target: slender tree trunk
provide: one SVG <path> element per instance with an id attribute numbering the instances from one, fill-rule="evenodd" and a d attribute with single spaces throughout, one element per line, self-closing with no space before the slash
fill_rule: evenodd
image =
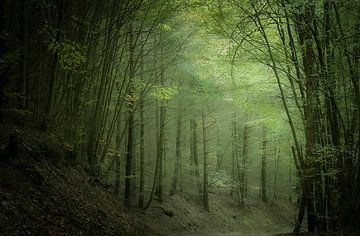
<path id="1" fill-rule="evenodd" d="M 159 202 L 163 202 L 163 175 L 164 157 L 163 152 L 164 154 L 164 145 L 165 137 L 164 139 L 165 133 L 164 135 L 165 117 L 165 105 L 163 101 L 161 101 L 160 112 L 159 119 L 160 117 L 159 125 L 159 129 L 160 127 L 159 133 L 157 151 L 157 157 L 159 161 L 158 179 L 156 193 Z"/>
<path id="2" fill-rule="evenodd" d="M 163 144 L 162 149 L 163 149 L 162 156 L 162 175 L 163 179 L 166 179 L 167 174 L 166 161 L 166 156 L 167 150 L 166 143 L 167 145 L 166 141 L 167 141 L 164 137 Z M 164 129 L 164 136 L 165 138 L 166 137 L 166 133 Z"/>
<path id="3" fill-rule="evenodd" d="M 119 195 L 120 189 L 120 178 L 121 168 L 120 170 L 121 164 L 121 148 L 120 150 L 121 142 L 121 128 L 120 121 L 118 121 L 116 129 L 116 139 L 115 144 L 116 148 L 115 159 L 115 178 L 114 193 L 117 197 Z"/>
<path id="4" fill-rule="evenodd" d="M 169 195 L 171 196 L 175 194 L 176 193 L 177 185 L 178 181 L 182 182 L 179 180 L 181 172 L 181 149 L 182 129 L 182 116 L 181 112 L 182 113 L 181 109 L 179 109 L 178 108 L 177 126 L 176 145 L 176 158 L 174 164 L 174 169 L 172 178 L 172 182 Z M 180 108 L 180 104 L 179 107 Z"/>
<path id="5" fill-rule="evenodd" d="M 159 123 L 160 127 L 159 134 L 159 138 L 157 152 L 157 157 L 159 161 L 159 164 L 157 188 L 156 194 L 158 198 L 158 201 L 161 202 L 163 201 L 163 164 L 164 156 L 163 158 L 164 146 L 164 136 L 165 116 L 165 106 L 162 101 L 160 109 L 160 119 Z"/>
<path id="6" fill-rule="evenodd" d="M 315 212 L 313 200 L 313 180 L 312 173 L 309 171 L 313 169 L 309 162 L 314 158 L 315 144 L 315 135 L 316 129 L 315 125 L 316 119 L 316 106 L 315 108 L 317 93 L 317 78 L 314 74 L 314 60 L 313 43 L 312 32 L 314 4 L 313 0 L 309 0 L 306 5 L 303 26 L 303 34 L 305 42 L 305 51 L 304 66 L 306 81 L 306 95 L 305 118 L 306 119 L 305 126 L 306 152 L 305 150 L 306 163 L 307 167 L 306 168 L 307 173 L 306 176 L 306 190 L 304 191 L 307 195 L 306 207 L 307 211 L 308 227 L 308 232 L 314 232 L 316 224 L 315 219 Z"/>
<path id="7" fill-rule="evenodd" d="M 202 115 L 202 119 L 203 139 L 203 159 L 204 157 L 203 164 L 203 173 L 204 177 L 203 182 L 203 204 L 206 211 L 209 211 L 209 207 L 208 190 L 208 149 L 207 144 L 208 146 L 207 127 L 207 123 L 206 119 L 205 108 L 203 108 Z"/>
<path id="8" fill-rule="evenodd" d="M 216 132 L 216 161 L 217 165 L 219 168 L 220 170 L 221 164 L 221 153 L 220 144 L 221 146 L 220 139 L 220 129 L 217 125 Z"/>
<path id="9" fill-rule="evenodd" d="M 306 195 L 305 188 L 302 188 L 302 192 L 301 192 L 299 208 L 296 222 L 295 226 L 294 231 L 293 231 L 295 235 L 298 235 L 300 232 L 302 223 L 304 218 L 306 205 L 307 199 Z"/>
<path id="10" fill-rule="evenodd" d="M 245 123 L 243 131 L 243 135 L 242 139 L 243 139 L 242 158 L 242 174 L 241 178 L 242 182 L 241 184 L 242 186 L 242 190 L 241 194 L 242 196 L 241 201 L 241 205 L 244 206 L 245 202 L 245 198 L 247 194 L 247 155 L 248 131 L 248 127 Z"/>
<path id="11" fill-rule="evenodd" d="M 160 105 L 159 124 L 159 128 L 160 128 L 159 132 L 157 154 L 157 158 L 159 158 L 158 175 L 158 181 L 156 194 L 159 202 L 163 202 L 163 170 L 165 162 L 164 161 L 165 157 L 164 156 L 164 151 L 165 133 L 164 135 L 165 129 L 165 116 L 166 110 L 165 101 L 162 100 Z M 161 46 L 160 59 L 160 64 L 161 62 L 160 69 L 160 82 L 162 87 L 166 86 L 165 85 L 164 66 L 163 50 L 163 46 Z M 161 41 L 161 34 L 160 36 L 160 43 Z"/>
<path id="12" fill-rule="evenodd" d="M 237 153 L 236 132 L 236 114 L 233 114 L 232 129 L 232 153 L 231 159 L 232 157 L 231 168 L 231 172 L 232 184 L 231 188 L 230 195 L 232 195 L 234 191 L 234 187 L 236 183 L 236 177 L 235 179 L 236 173 L 236 165 Z"/>
<path id="13" fill-rule="evenodd" d="M 46 112 L 45 110 L 46 115 L 43 126 L 47 128 L 50 117 L 50 115 L 52 107 L 54 100 L 55 86 L 57 74 L 58 66 L 58 59 L 59 57 L 57 52 L 55 52 L 52 59 L 51 65 L 49 70 L 50 72 L 49 78 L 50 80 L 49 84 L 48 97 L 46 108 Z M 60 42 L 62 25 L 64 12 L 64 4 L 63 0 L 57 0 L 58 14 L 56 25 L 56 32 L 55 42 L 58 43 Z"/>
<path id="14" fill-rule="evenodd" d="M 262 151 L 261 170 L 261 197 L 263 202 L 267 202 L 267 159 L 266 161 L 267 156 L 266 152 L 267 146 L 266 148 L 267 142 L 266 131 L 266 127 L 267 126 L 263 125 L 262 130 Z"/>
<path id="15" fill-rule="evenodd" d="M 125 178 L 125 197 L 124 202 L 125 206 L 130 206 L 131 202 L 132 194 L 132 182 L 133 168 L 134 148 L 133 150 L 134 144 L 134 108 L 135 110 L 134 101 L 134 93 L 133 80 L 135 75 L 134 52 L 134 35 L 132 23 L 130 23 L 129 29 L 130 39 L 130 43 L 129 41 L 130 46 L 129 67 L 129 83 L 128 106 L 128 125 L 127 123 L 128 128 L 127 151 L 126 155 Z"/>
<path id="16" fill-rule="evenodd" d="M 279 170 L 280 154 L 280 141 L 279 139 L 278 145 L 275 152 L 276 157 L 275 160 L 274 181 L 273 188 L 274 198 L 276 199 L 278 196 L 278 187 L 277 189 L 278 181 Z"/>
<path id="17" fill-rule="evenodd" d="M 120 169 L 121 165 L 121 161 L 120 160 L 121 156 L 119 152 L 116 152 L 115 161 L 115 180 L 114 191 L 114 195 L 118 196 L 120 191 L 120 176 L 121 172 Z"/>
<path id="18" fill-rule="evenodd" d="M 190 174 L 193 179 L 195 177 L 195 173 L 194 156 L 194 143 L 193 126 L 194 120 L 192 119 L 191 118 L 189 123 L 190 125 L 190 131 L 189 144 L 189 148 L 190 166 Z"/>
<path id="19" fill-rule="evenodd" d="M 140 158 L 140 171 L 139 176 L 140 174 L 139 191 L 139 199 L 138 205 L 141 210 L 144 206 L 144 191 L 145 187 L 144 170 L 145 161 L 144 157 L 145 153 L 144 154 L 145 148 L 145 130 L 144 111 L 144 95 L 142 91 L 140 95 L 139 105 L 140 133 L 140 154 L 139 152 Z"/>
<path id="20" fill-rule="evenodd" d="M 195 120 L 193 119 L 190 120 L 192 142 L 191 149 L 191 153 L 193 160 L 194 164 L 193 162 L 194 169 L 195 179 L 200 196 L 202 192 L 202 189 L 200 181 L 200 172 L 198 156 L 197 142 L 198 144 L 197 135 L 197 125 Z"/>
<path id="21" fill-rule="evenodd" d="M 243 197 L 242 193 L 243 191 L 243 187 L 242 185 L 243 181 L 242 177 L 243 173 L 240 161 L 240 136 L 239 127 L 238 127 L 236 114 L 234 114 L 233 125 L 233 141 L 234 147 L 233 154 L 235 155 L 234 159 L 235 163 L 235 171 L 234 171 L 236 187 L 237 196 L 239 201 L 239 205 L 242 206 L 243 204 Z"/>

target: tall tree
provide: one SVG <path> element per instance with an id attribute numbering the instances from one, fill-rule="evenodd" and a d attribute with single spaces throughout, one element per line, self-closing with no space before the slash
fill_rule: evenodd
<path id="1" fill-rule="evenodd" d="M 208 186 L 209 188 L 208 179 L 208 143 L 207 128 L 208 130 L 207 124 L 206 113 L 205 106 L 202 111 L 202 124 L 203 138 L 202 143 L 203 141 L 203 205 L 206 211 L 209 211 L 209 205 Z"/>
<path id="2" fill-rule="evenodd" d="M 134 150 L 134 128 L 135 124 L 134 119 L 135 100 L 134 93 L 134 86 L 135 68 L 134 53 L 135 47 L 134 40 L 134 33 L 133 24 L 132 21 L 129 25 L 129 57 L 129 92 L 127 97 L 128 107 L 128 118 L 127 125 L 128 129 L 127 136 L 128 134 L 127 141 L 127 145 L 125 173 L 125 195 L 124 204 L 129 207 L 131 203 L 132 193 L 132 186 L 131 186 L 133 175 L 133 168 Z"/>
<path id="3" fill-rule="evenodd" d="M 181 184 L 181 156 L 182 136 L 182 111 L 181 106 L 179 101 L 178 109 L 177 122 L 176 141 L 176 152 L 173 172 L 172 181 L 169 194 L 170 196 L 175 194 L 177 187 L 179 181 Z"/>
<path id="4" fill-rule="evenodd" d="M 267 138 L 266 133 L 267 133 L 265 124 L 262 127 L 262 147 L 261 166 L 261 195 L 262 201 L 267 202 L 268 198 L 267 200 Z"/>

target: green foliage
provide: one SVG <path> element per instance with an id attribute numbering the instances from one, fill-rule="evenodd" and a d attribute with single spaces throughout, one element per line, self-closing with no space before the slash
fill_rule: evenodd
<path id="1" fill-rule="evenodd" d="M 73 41 L 67 40 L 63 41 L 65 42 L 57 42 L 53 41 L 48 45 L 48 49 L 59 55 L 59 60 L 60 64 L 63 69 L 68 71 L 79 72 L 78 70 L 81 65 L 85 62 L 86 62 L 86 58 L 84 52 L 84 48 L 79 44 Z"/>
<path id="2" fill-rule="evenodd" d="M 45 38 L 44 42 L 47 46 L 48 50 L 55 54 L 57 54 L 59 59 L 59 63 L 62 69 L 69 71 L 76 72 L 82 72 L 78 69 L 82 64 L 86 62 L 85 47 L 80 45 L 78 42 L 66 39 L 59 41 L 56 40 L 56 36 L 58 33 L 58 29 L 53 28 L 49 24 L 45 24 L 43 30 L 41 31 L 45 34 Z"/>
<path id="3" fill-rule="evenodd" d="M 163 23 L 162 23 L 158 25 L 159 29 L 160 29 L 166 32 L 172 32 L 173 30 L 171 26 L 167 24 Z"/>
<path id="4" fill-rule="evenodd" d="M 178 92 L 178 88 L 177 87 L 167 86 L 162 86 L 158 85 L 154 87 L 153 90 L 150 95 L 155 98 L 161 100 L 169 100 L 173 98 Z"/>

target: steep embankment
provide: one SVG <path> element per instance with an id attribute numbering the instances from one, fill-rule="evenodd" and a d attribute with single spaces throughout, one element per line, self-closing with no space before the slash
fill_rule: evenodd
<path id="1" fill-rule="evenodd" d="M 142 214 L 134 212 L 129 213 L 113 196 L 99 187 L 90 183 L 87 175 L 76 167 L 72 150 L 63 145 L 54 137 L 40 132 L 26 131 L 16 128 L 0 127 L 3 132 L 1 133 L 0 186 L 0 234 L 5 235 L 156 235 L 158 234 L 143 223 Z"/>

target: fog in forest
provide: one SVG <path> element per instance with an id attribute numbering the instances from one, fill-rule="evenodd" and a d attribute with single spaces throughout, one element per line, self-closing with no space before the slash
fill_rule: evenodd
<path id="1" fill-rule="evenodd" d="M 360 2 L 356 0 L 341 1 L 329 0 L 104 0 L 1 0 L 0 8 L 0 235 L 264 235 L 359 235 L 360 211 L 360 35 Z"/>

